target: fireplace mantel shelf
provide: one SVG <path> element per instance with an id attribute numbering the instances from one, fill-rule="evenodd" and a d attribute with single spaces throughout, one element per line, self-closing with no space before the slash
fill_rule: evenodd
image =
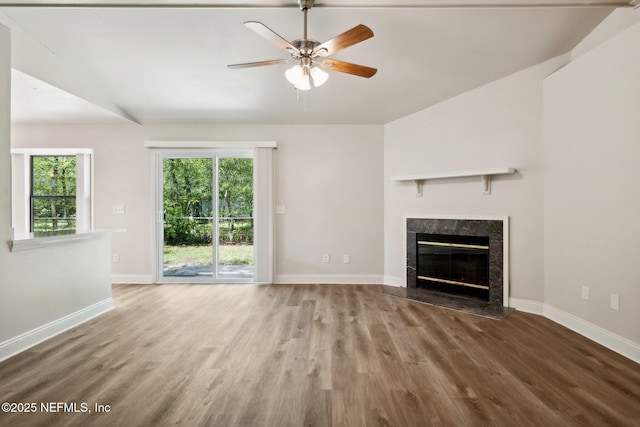
<path id="1" fill-rule="evenodd" d="M 476 170 L 457 171 L 430 173 L 413 175 L 401 176 L 391 178 L 391 181 L 400 182 L 415 181 L 417 192 L 416 196 L 420 198 L 423 194 L 422 188 L 425 180 L 480 176 L 482 178 L 483 186 L 483 194 L 490 194 L 491 192 L 490 186 L 491 176 L 497 175 L 514 174 L 517 169 L 505 167 L 503 168 L 499 168 Z"/>

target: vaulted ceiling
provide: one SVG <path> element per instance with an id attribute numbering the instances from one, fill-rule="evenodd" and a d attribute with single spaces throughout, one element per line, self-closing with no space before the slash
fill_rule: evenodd
<path id="1" fill-rule="evenodd" d="M 283 76 L 288 64 L 236 70 L 228 69 L 227 64 L 288 58 L 288 54 L 242 25 L 246 21 L 260 21 L 289 41 L 302 37 L 303 18 L 296 1 L 227 1 L 65 2 L 64 7 L 49 1 L 0 3 L 0 22 L 12 29 L 12 61 L 14 70 L 12 115 L 15 122 L 112 122 L 122 116 L 140 123 L 175 122 L 232 123 L 386 123 L 570 50 L 616 7 L 626 6 L 629 2 L 608 0 L 598 2 L 575 0 L 552 2 L 536 0 L 455 1 L 433 0 L 344 0 L 317 1 L 309 13 L 309 38 L 323 42 L 361 23 L 371 28 L 376 36 L 335 54 L 334 58 L 378 68 L 377 74 L 369 79 L 331 71 L 327 84 L 298 94 Z"/>

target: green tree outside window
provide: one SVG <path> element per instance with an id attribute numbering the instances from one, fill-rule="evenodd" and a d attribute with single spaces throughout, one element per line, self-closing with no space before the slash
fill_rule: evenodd
<path id="1" fill-rule="evenodd" d="M 31 211 L 31 230 L 37 235 L 44 235 L 52 233 L 71 232 L 75 231 L 76 225 L 76 156 L 33 156 L 32 160 Z"/>

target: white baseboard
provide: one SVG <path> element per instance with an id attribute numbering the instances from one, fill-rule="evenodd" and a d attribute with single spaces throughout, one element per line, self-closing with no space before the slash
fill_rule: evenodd
<path id="1" fill-rule="evenodd" d="M 544 316 L 616 352 L 640 364 L 640 344 L 618 335 L 603 328 L 545 303 L 544 312 Z"/>
<path id="2" fill-rule="evenodd" d="M 518 310 L 529 313 L 539 315 L 544 315 L 544 304 L 536 301 L 515 298 L 511 297 L 509 300 L 509 306 Z"/>
<path id="3" fill-rule="evenodd" d="M 274 283 L 291 284 L 299 283 L 304 284 L 379 284 L 383 283 L 383 277 L 380 275 L 336 275 L 332 274 L 326 275 L 309 275 L 305 274 L 295 275 L 297 274 L 289 275 L 277 275 Z M 149 284 L 153 283 L 153 279 L 151 275 L 130 275 L 112 274 L 112 283 L 117 284 Z"/>
<path id="4" fill-rule="evenodd" d="M 0 361 L 7 359 L 40 343 L 72 328 L 102 314 L 111 310 L 115 307 L 113 298 L 109 298 L 51 322 L 3 342 L 0 345 Z"/>
<path id="5" fill-rule="evenodd" d="M 112 274 L 112 284 L 149 284 L 153 283 L 153 279 L 152 275 L 138 275 L 116 274 Z"/>
<path id="6" fill-rule="evenodd" d="M 510 298 L 510 306 L 522 311 L 543 316 L 601 345 L 640 364 L 640 344 L 618 335 L 592 323 L 559 309 L 548 304 L 544 304 L 539 302 L 514 298 Z"/>
<path id="7" fill-rule="evenodd" d="M 382 275 L 340 275 L 326 274 L 324 275 L 277 275 L 274 283 L 285 284 L 363 284 L 382 284 Z"/>
<path id="8" fill-rule="evenodd" d="M 383 284 L 385 285 L 399 287 L 406 287 L 406 282 L 405 278 L 401 277 L 389 276 L 384 276 L 383 279 Z"/>

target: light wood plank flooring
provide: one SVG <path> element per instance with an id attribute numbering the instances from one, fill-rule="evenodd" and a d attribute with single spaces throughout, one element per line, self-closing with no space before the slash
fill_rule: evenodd
<path id="1" fill-rule="evenodd" d="M 640 366 L 542 317 L 515 312 L 500 322 L 384 295 L 379 286 L 329 285 L 232 285 L 115 285 L 116 309 L 0 364 L 0 402 L 85 402 L 92 411 L 95 403 L 111 406 L 109 413 L 0 413 L 0 426 L 114 425 L 119 426 L 306 426 L 640 426 Z"/>

